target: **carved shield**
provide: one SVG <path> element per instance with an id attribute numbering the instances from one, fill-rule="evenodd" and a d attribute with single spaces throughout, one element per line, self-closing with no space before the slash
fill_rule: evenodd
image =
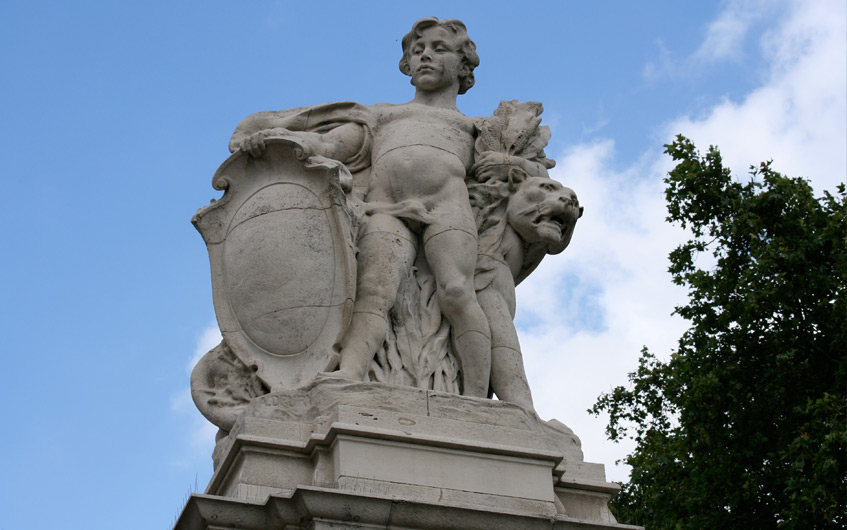
<path id="1" fill-rule="evenodd" d="M 337 345 L 347 328 L 352 311 L 356 271 L 353 235 L 353 220 L 340 184 L 350 176 L 343 164 L 320 157 L 305 155 L 303 146 L 295 139 L 268 139 L 265 155 L 255 159 L 239 150 L 229 157 L 214 174 L 213 187 L 226 191 L 222 199 L 198 211 L 192 221 L 206 242 L 210 259 L 215 310 L 222 334 L 238 358 L 254 369 L 262 381 L 273 391 L 296 388 L 309 383 L 319 372 L 331 369 L 337 362 Z"/>

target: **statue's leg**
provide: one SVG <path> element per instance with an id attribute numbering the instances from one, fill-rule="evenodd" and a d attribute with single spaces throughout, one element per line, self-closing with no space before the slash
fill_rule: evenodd
<path id="1" fill-rule="evenodd" d="M 534 410 L 533 402 L 525 371 L 518 337 L 508 303 L 505 298 L 498 293 L 494 285 L 490 285 L 477 293 L 478 300 L 489 322 L 491 333 L 491 373 L 490 382 L 492 389 L 500 400 L 518 404 L 530 410 Z M 511 274 L 506 269 L 505 274 Z"/>
<path id="2" fill-rule="evenodd" d="M 521 352 L 511 347 L 505 346 L 493 346 L 492 351 L 492 363 L 491 384 L 494 392 L 500 400 L 517 404 L 529 410 L 534 410 L 532 398 L 526 375 Z"/>
<path id="3" fill-rule="evenodd" d="M 425 254 L 436 281 L 436 294 L 441 311 L 451 324 L 453 336 L 463 375 L 463 394 L 478 397 L 487 397 L 490 374 L 491 348 L 489 325 L 476 297 L 473 282 L 477 253 L 477 241 L 474 225 L 467 230 L 431 225 L 424 232 L 424 242 Z"/>
<path id="4" fill-rule="evenodd" d="M 356 296 L 350 326 L 341 344 L 341 354 L 339 370 L 332 375 L 355 380 L 363 380 L 374 356 L 384 342 L 387 330 L 388 312 L 393 307 L 402 278 L 408 274 L 416 255 L 416 244 L 414 236 L 402 221 L 389 215 L 375 214 L 368 218 L 360 233 L 358 241 L 357 267 L 358 271 Z"/>

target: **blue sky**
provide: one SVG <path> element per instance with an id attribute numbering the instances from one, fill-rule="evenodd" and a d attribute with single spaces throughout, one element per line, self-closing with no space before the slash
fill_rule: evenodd
<path id="1" fill-rule="evenodd" d="M 417 18 L 432 16 L 463 19 L 482 59 L 473 89 L 459 99 L 459 108 L 467 115 L 490 115 L 501 99 L 542 101 L 553 136 L 547 153 L 560 162 L 552 175 L 576 190 L 586 210 L 568 251 L 546 261 L 518 290 L 520 335 L 539 414 L 566 422 L 582 439 L 587 460 L 606 463 L 609 478 L 622 480 L 628 471 L 613 464 L 628 448 L 603 441 L 603 421 L 585 413 L 599 393 L 624 382 L 643 344 L 666 356 L 686 325 L 669 314 L 685 295 L 670 284 L 665 256 L 685 234 L 665 224 L 661 177 L 670 167 L 661 150 L 676 132 L 691 136 L 703 150 L 716 143 L 739 178 L 748 166 L 770 158 L 783 173 L 810 178 L 817 191 L 832 190 L 847 174 L 847 12 L 844 1 L 604 2 L 233 2 L 211 1 L 54 3 L 6 1 L 0 23 L 2 116 L 0 173 L 7 199 L 0 213 L 5 228 L 0 336 L 3 340 L 2 399 L 4 469 L 0 483 L 0 530 L 66 528 L 169 528 L 189 492 L 203 489 L 211 473 L 212 430 L 193 408 L 187 393 L 190 362 L 216 341 L 207 253 L 189 218 L 219 193 L 210 187 L 211 175 L 228 154 L 227 139 L 240 119 L 253 112 L 342 100 L 400 103 L 411 99 L 413 89 L 397 68 L 401 38 Z"/>

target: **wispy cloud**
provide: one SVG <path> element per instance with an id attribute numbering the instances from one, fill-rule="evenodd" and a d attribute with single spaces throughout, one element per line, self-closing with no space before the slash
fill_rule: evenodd
<path id="1" fill-rule="evenodd" d="M 602 129 L 611 122 L 606 118 L 598 118 L 594 123 L 588 124 L 583 123 L 582 128 L 582 135 L 585 137 L 590 136 L 596 133 Z"/>
<path id="2" fill-rule="evenodd" d="M 674 79 L 700 75 L 710 67 L 718 63 L 737 62 L 752 51 L 749 42 L 756 26 L 766 19 L 772 19 L 787 11 L 788 0 L 731 0 L 724 3 L 723 8 L 716 18 L 705 26 L 705 37 L 692 53 L 676 54 L 666 47 L 663 41 L 657 39 L 657 49 L 655 58 L 647 62 L 642 70 L 642 77 L 647 83 L 652 84 L 663 79 Z"/>
<path id="3" fill-rule="evenodd" d="M 710 63 L 722 61 L 733 61 L 739 59 L 745 48 L 744 43 L 752 25 L 770 11 L 784 9 L 784 2 L 759 0 L 731 0 L 725 4 L 725 7 L 718 17 L 707 26 L 706 37 L 691 58 L 700 63 Z"/>
<path id="4" fill-rule="evenodd" d="M 666 137 L 682 132 L 705 150 L 710 144 L 719 146 L 725 161 L 738 176 L 744 176 L 749 165 L 773 158 L 777 170 L 790 175 L 810 178 L 818 191 L 834 189 L 835 183 L 844 182 L 847 172 L 847 91 L 847 41 L 847 3 L 836 1 L 793 4 L 789 16 L 763 36 L 764 48 L 770 67 L 767 82 L 738 101 L 725 100 L 700 117 L 683 116 L 669 122 L 664 129 Z"/>
<path id="5" fill-rule="evenodd" d="M 671 51 L 666 47 L 661 39 L 656 39 L 657 53 L 657 57 L 647 62 L 642 69 L 642 78 L 649 84 L 655 83 L 665 78 L 676 78 L 678 66 L 674 60 Z"/>
<path id="6" fill-rule="evenodd" d="M 194 465 L 199 461 L 207 462 L 215 445 L 215 438 L 218 428 L 201 415 L 194 404 L 189 385 L 171 396 L 171 411 L 188 424 L 186 446 L 177 452 L 182 455 L 173 461 L 173 465 L 180 467 L 188 467 Z M 217 324 L 210 324 L 198 334 L 195 350 L 186 365 L 186 371 L 189 375 L 200 358 L 204 355 L 221 341 L 221 337 Z"/>
<path id="7" fill-rule="evenodd" d="M 205 354 L 220 343 L 222 338 L 217 324 L 211 324 L 199 334 L 196 347 L 194 352 L 186 367 L 187 373 L 190 374 L 194 367 Z"/>

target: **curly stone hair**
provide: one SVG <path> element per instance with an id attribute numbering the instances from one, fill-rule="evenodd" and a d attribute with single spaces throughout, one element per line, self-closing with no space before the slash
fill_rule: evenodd
<path id="1" fill-rule="evenodd" d="M 416 21 L 410 32 L 403 37 L 402 44 L 403 55 L 399 63 L 400 72 L 411 77 L 411 69 L 408 62 L 411 44 L 421 36 L 423 31 L 432 27 L 442 27 L 448 30 L 457 37 L 458 45 L 458 52 L 462 57 L 462 64 L 465 68 L 459 79 L 460 83 L 459 94 L 463 94 L 473 86 L 475 82 L 473 71 L 481 62 L 476 52 L 476 46 L 467 33 L 466 27 L 461 21 L 452 19 L 440 20 L 435 17 L 430 17 Z"/>

